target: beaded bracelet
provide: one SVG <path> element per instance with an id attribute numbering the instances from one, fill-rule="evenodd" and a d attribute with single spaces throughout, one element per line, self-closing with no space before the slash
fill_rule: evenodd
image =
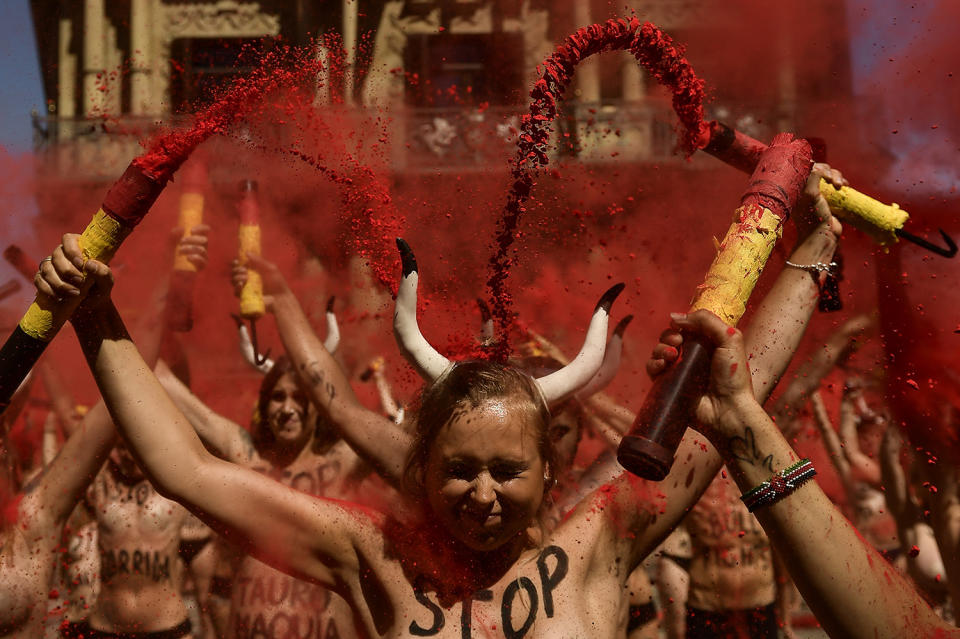
<path id="1" fill-rule="evenodd" d="M 768 506 L 790 495 L 798 488 L 816 475 L 816 471 L 809 459 L 804 458 L 792 465 L 776 473 L 769 479 L 743 495 L 741 499 L 751 513 L 760 508 Z"/>

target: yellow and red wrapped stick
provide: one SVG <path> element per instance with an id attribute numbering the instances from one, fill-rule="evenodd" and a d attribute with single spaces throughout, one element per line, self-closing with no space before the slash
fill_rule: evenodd
<path id="1" fill-rule="evenodd" d="M 731 326 L 735 326 L 745 311 L 749 298 L 809 175 L 812 165 L 812 151 L 808 143 L 787 133 L 778 135 L 760 156 L 740 206 L 703 283 L 698 288 L 690 310 L 707 309 Z M 619 446 L 618 459 L 627 470 L 644 478 L 659 481 L 668 474 L 677 447 L 686 428 L 695 423 L 695 407 L 708 382 L 711 348 L 694 336 L 685 336 L 680 357 L 671 368 L 657 379 L 639 412 L 635 422 Z"/>
<path id="2" fill-rule="evenodd" d="M 186 332 L 191 330 L 193 323 L 193 300 L 197 268 L 185 255 L 175 254 L 173 273 L 171 277 L 167 308 L 167 325 L 172 331 Z M 178 226 L 183 229 L 183 237 L 189 236 L 194 228 L 203 223 L 204 192 L 207 181 L 207 173 L 206 166 L 202 159 L 195 157 L 183 167 L 183 189 L 180 197 Z"/>
<path id="3" fill-rule="evenodd" d="M 879 244 L 888 245 L 896 242 L 900 237 L 945 257 L 953 257 L 957 251 L 957 245 L 941 230 L 941 234 L 947 246 L 943 248 L 907 232 L 903 228 L 910 215 L 895 203 L 886 204 L 847 186 L 837 189 L 826 180 L 820 179 L 820 190 L 835 215 L 842 221 L 869 235 Z M 761 155 L 767 147 L 760 141 L 716 121 L 712 121 L 705 127 L 700 149 L 728 164 L 748 173 L 754 170 Z"/>
<path id="4" fill-rule="evenodd" d="M 240 183 L 241 197 L 239 205 L 240 224 L 238 231 L 238 260 L 241 265 L 248 265 L 248 255 L 261 256 L 261 237 L 259 204 L 257 196 L 257 181 L 247 179 Z M 240 317 L 250 321 L 250 336 L 254 352 L 255 365 L 260 365 L 266 360 L 266 356 L 260 353 L 256 335 L 256 321 L 265 314 L 262 279 L 258 272 L 248 267 L 246 281 L 240 293 Z"/>
<path id="5" fill-rule="evenodd" d="M 167 180 L 152 177 L 134 161 L 108 191 L 100 209 L 94 216 L 80 237 L 80 245 L 86 258 L 109 262 L 121 244 L 148 211 L 164 188 Z M 0 414 L 5 410 L 14 392 L 52 339 L 81 302 L 83 296 L 57 301 L 38 296 L 0 350 Z"/>

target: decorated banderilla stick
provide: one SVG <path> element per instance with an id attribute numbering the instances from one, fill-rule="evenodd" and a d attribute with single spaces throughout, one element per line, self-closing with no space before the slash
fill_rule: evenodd
<path id="1" fill-rule="evenodd" d="M 760 156 L 732 223 L 709 270 L 692 303 L 691 310 L 707 309 L 731 326 L 735 326 L 743 314 L 752 291 L 811 170 L 812 153 L 808 142 L 785 133 L 778 135 Z M 698 398 L 702 395 L 708 382 L 711 350 L 702 340 L 685 335 L 680 357 L 669 370 L 659 377 L 645 399 L 634 424 L 619 446 L 618 459 L 627 470 L 644 478 L 659 481 L 668 475 L 677 446 L 686 428 L 696 423 L 695 412 Z"/>
<path id="2" fill-rule="evenodd" d="M 17 279 L 12 279 L 0 286 L 0 300 L 2 300 L 17 292 L 22 288 L 22 284 Z"/>
<path id="3" fill-rule="evenodd" d="M 838 218 L 872 237 L 878 244 L 887 245 L 896 242 L 899 237 L 949 259 L 957 253 L 957 245 L 943 230 L 939 230 L 947 248 L 943 248 L 904 230 L 909 214 L 895 203 L 888 205 L 847 186 L 838 189 L 821 178 L 820 190 L 832 210 Z M 767 147 L 760 141 L 716 121 L 705 124 L 701 141 L 701 149 L 728 164 L 748 173 L 754 170 L 761 155 Z"/>
<path id="4" fill-rule="evenodd" d="M 238 231 L 238 260 L 241 265 L 248 265 L 248 255 L 261 256 L 261 232 L 259 218 L 259 203 L 257 197 L 257 181 L 248 179 L 240 182 L 241 199 L 239 205 L 240 224 Z M 259 349 L 256 330 L 256 321 L 265 314 L 262 279 L 258 272 L 248 267 L 246 281 L 240 293 L 240 315 L 242 319 L 249 320 L 250 326 L 249 332 L 254 354 L 254 366 L 260 366 L 266 362 L 269 352 L 261 354 Z"/>
<path id="5" fill-rule="evenodd" d="M 8 245 L 3 253 L 4 258 L 29 282 L 33 282 L 37 269 L 37 263 L 28 257 L 22 249 L 16 245 Z"/>
<path id="6" fill-rule="evenodd" d="M 193 300 L 197 268 L 186 256 L 176 253 L 174 260 L 173 273 L 171 277 L 167 308 L 167 318 L 168 326 L 172 331 L 187 332 L 193 328 Z M 204 190 L 207 180 L 206 166 L 200 158 L 195 158 L 183 167 L 183 188 L 180 198 L 178 226 L 183 229 L 183 237 L 189 236 L 194 228 L 203 223 Z"/>
<path id="7" fill-rule="evenodd" d="M 86 258 L 109 262 L 121 244 L 152 206 L 164 187 L 168 177 L 160 178 L 151 176 L 134 161 L 107 193 L 99 210 L 83 232 L 79 241 Z M 83 295 L 58 301 L 38 295 L 0 351 L 0 414 L 5 410 L 13 394 L 52 339 L 79 305 Z"/>

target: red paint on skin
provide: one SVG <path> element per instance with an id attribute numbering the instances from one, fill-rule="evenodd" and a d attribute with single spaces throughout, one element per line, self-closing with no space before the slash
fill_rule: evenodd
<path id="1" fill-rule="evenodd" d="M 737 370 L 739 364 L 735 362 L 730 365 L 730 376 L 734 375 Z"/>
<path id="2" fill-rule="evenodd" d="M 732 336 L 736 334 L 736 329 L 733 327 L 729 327 L 725 330 L 728 336 Z"/>

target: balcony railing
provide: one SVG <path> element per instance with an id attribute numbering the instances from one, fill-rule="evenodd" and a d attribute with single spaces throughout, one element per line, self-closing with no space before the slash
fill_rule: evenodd
<path id="1" fill-rule="evenodd" d="M 492 108 L 482 110 L 474 108 L 400 109 L 391 112 L 392 124 L 389 139 L 391 166 L 397 173 L 452 172 L 505 168 L 514 155 L 522 108 Z M 567 104 L 555 125 L 550 147 L 553 159 L 575 160 L 590 163 L 617 162 L 666 163 L 683 161 L 676 151 L 678 120 L 669 105 L 653 101 L 604 104 Z M 34 118 L 35 144 L 38 154 L 44 158 L 43 169 L 60 178 L 88 182 L 109 181 L 120 175 L 130 160 L 142 151 L 141 142 L 161 126 L 168 127 L 179 123 L 143 117 L 124 116 L 119 118 L 95 119 Z M 738 112 L 721 111 L 722 119 L 749 134 L 764 140 L 770 139 L 779 122 L 773 114 L 741 108 Z"/>

